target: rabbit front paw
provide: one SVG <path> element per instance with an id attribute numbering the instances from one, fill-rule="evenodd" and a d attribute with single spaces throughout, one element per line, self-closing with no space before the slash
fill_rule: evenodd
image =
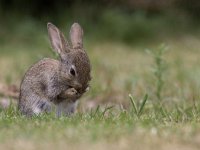
<path id="1" fill-rule="evenodd" d="M 71 98 L 76 97 L 78 93 L 76 89 L 72 88 L 68 88 L 70 89 L 67 89 L 64 93 L 65 96 Z"/>
<path id="2" fill-rule="evenodd" d="M 75 88 L 70 88 L 60 94 L 59 97 L 59 98 L 66 99 L 77 99 L 79 96 L 79 94 Z"/>

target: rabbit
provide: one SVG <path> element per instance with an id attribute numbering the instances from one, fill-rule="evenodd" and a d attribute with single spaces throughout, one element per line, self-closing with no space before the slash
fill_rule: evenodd
<path id="1" fill-rule="evenodd" d="M 89 83 L 91 79 L 91 67 L 89 59 L 87 54 L 83 47 L 83 31 L 81 27 L 78 23 L 74 23 L 71 27 L 70 32 L 70 37 L 71 43 L 67 42 L 63 34 L 56 26 L 51 23 L 47 23 L 48 33 L 52 48 L 59 56 L 59 60 L 48 58 L 44 58 L 29 68 L 25 74 L 22 80 L 20 87 L 20 93 L 18 105 L 19 111 L 23 114 L 27 116 L 39 115 L 39 114 L 51 112 L 55 106 L 56 110 L 56 114 L 58 117 L 62 115 L 68 116 L 74 113 L 76 108 L 78 99 L 87 91 L 89 87 Z"/>

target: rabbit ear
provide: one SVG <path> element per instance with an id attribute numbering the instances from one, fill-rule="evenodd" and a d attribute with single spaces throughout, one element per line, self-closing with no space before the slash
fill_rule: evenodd
<path id="1" fill-rule="evenodd" d="M 52 47 L 56 53 L 57 52 L 59 54 L 60 54 L 64 52 L 68 52 L 71 50 L 69 50 L 67 41 L 66 41 L 64 36 L 56 26 L 51 23 L 48 23 L 47 26 L 49 37 L 49 38 L 51 42 Z"/>
<path id="2" fill-rule="evenodd" d="M 70 31 L 70 35 L 71 41 L 73 48 L 83 48 L 83 31 L 81 27 L 78 23 L 74 23 L 71 27 Z"/>

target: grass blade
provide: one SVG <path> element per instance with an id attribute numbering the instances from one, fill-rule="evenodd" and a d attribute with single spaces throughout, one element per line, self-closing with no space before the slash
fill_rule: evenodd
<path id="1" fill-rule="evenodd" d="M 111 107 L 106 107 L 102 114 L 102 117 L 104 117 L 105 113 L 109 110 L 113 108 L 115 106 L 109 106 Z"/>
<path id="2" fill-rule="evenodd" d="M 93 115 L 94 118 L 99 112 L 100 110 L 100 105 L 98 105 Z"/>
<path id="3" fill-rule="evenodd" d="M 129 97 L 134 111 L 137 116 L 138 116 L 138 113 L 137 106 L 131 94 L 129 94 Z"/>
<path id="4" fill-rule="evenodd" d="M 144 97 L 141 105 L 138 112 L 138 117 L 140 115 L 143 110 L 144 107 L 148 98 L 148 94 L 147 95 L 146 93 Z"/>

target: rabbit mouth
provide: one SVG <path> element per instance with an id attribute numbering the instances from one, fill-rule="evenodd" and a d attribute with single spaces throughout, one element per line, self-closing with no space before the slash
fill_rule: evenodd
<path id="1" fill-rule="evenodd" d="M 75 88 L 73 86 L 69 85 L 67 85 L 69 89 L 70 88 Z"/>

